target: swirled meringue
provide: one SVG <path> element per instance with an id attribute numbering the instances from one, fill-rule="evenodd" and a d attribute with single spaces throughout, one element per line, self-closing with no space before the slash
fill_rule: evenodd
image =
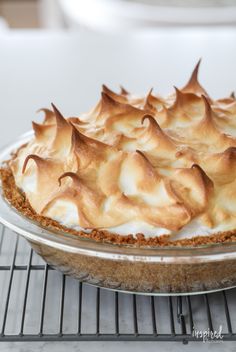
<path id="1" fill-rule="evenodd" d="M 117 234 L 142 233 L 146 236 L 159 236 L 165 234 L 183 237 L 212 234 L 236 229 L 236 100 L 234 95 L 223 99 L 213 100 L 198 82 L 198 63 L 188 83 L 181 89 L 175 88 L 175 92 L 166 98 L 154 95 L 152 90 L 144 97 L 133 96 L 123 88 L 118 95 L 103 85 L 100 102 L 89 113 L 76 117 L 65 118 L 52 103 L 52 110 L 44 109 L 45 118 L 42 124 L 33 122 L 34 138 L 26 145 L 19 149 L 16 156 L 10 163 L 17 187 L 24 192 L 32 207 L 37 213 L 51 218 L 70 228 L 89 230 L 94 229 L 106 229 Z"/>

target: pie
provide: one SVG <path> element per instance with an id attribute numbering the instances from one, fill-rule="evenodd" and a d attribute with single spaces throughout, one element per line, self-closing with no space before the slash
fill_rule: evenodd
<path id="1" fill-rule="evenodd" d="M 197 245 L 212 242 L 234 241 L 236 237 L 236 100 L 234 94 L 222 99 L 213 100 L 199 83 L 198 78 L 199 61 L 188 82 L 182 89 L 175 88 L 174 92 L 166 97 L 155 95 L 151 89 L 146 96 L 136 96 L 121 88 L 120 93 L 115 93 L 104 85 L 102 89 L 101 98 L 97 105 L 90 111 L 77 117 L 65 117 L 52 103 L 52 110 L 42 109 L 45 119 L 41 124 L 33 122 L 34 137 L 25 145 L 21 146 L 1 170 L 2 183 L 5 196 L 13 206 L 26 216 L 37 221 L 44 227 L 55 228 L 80 236 L 89 237 L 99 241 L 108 241 L 119 244 L 146 245 Z"/>

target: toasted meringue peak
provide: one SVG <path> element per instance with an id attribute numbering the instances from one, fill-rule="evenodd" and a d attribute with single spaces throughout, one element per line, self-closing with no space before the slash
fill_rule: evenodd
<path id="1" fill-rule="evenodd" d="M 35 122 L 32 122 L 32 126 L 35 134 L 35 138 L 42 141 L 45 140 L 45 141 L 48 140 L 48 139 L 53 132 L 54 128 L 54 125 L 52 124 L 39 124 Z"/>
<path id="2" fill-rule="evenodd" d="M 199 96 L 202 95 L 208 96 L 207 92 L 205 90 L 200 84 L 198 80 L 198 75 L 199 69 L 201 62 L 201 58 L 196 65 L 194 69 L 188 82 L 181 90 L 184 93 L 193 93 Z"/>
<path id="3" fill-rule="evenodd" d="M 70 124 L 63 116 L 53 103 L 52 102 L 52 106 L 55 118 L 55 128 L 54 137 L 52 143 L 52 150 L 55 150 L 56 153 L 59 149 L 60 150 L 64 151 L 64 155 L 67 155 L 69 148 L 70 150 L 70 145 L 72 130 L 72 128 Z"/>
<path id="4" fill-rule="evenodd" d="M 37 165 L 41 164 L 42 166 L 43 162 L 43 159 L 40 157 L 36 155 L 31 154 L 27 156 L 25 160 L 23 166 L 22 171 L 23 175 L 25 171 L 29 160 L 31 159 L 35 161 Z"/>
<path id="5" fill-rule="evenodd" d="M 66 226 L 81 229 L 106 229 L 113 233 L 126 234 L 132 232 L 131 223 L 148 237 L 164 234 L 187 236 L 203 235 L 236 229 L 236 101 L 234 95 L 222 99 L 214 100 L 209 97 L 198 81 L 199 60 L 185 88 L 175 88 L 175 93 L 165 98 L 154 94 L 152 89 L 144 96 L 134 96 L 122 87 L 119 93 L 114 92 L 103 84 L 101 98 L 96 107 L 86 114 L 65 118 L 53 103 L 52 110 L 42 109 L 45 116 L 42 124 L 32 122 L 35 137 L 25 146 L 19 149 L 17 155 L 10 164 L 17 186 L 24 191 L 32 207 L 37 213 L 53 218 Z M 194 233 L 188 233 L 193 223 Z"/>
<path id="6" fill-rule="evenodd" d="M 154 109 L 155 109 L 155 108 L 152 103 L 152 100 L 151 102 L 153 88 L 151 88 L 147 95 L 145 102 L 144 108 L 151 111 Z"/>
<path id="7" fill-rule="evenodd" d="M 204 103 L 204 114 L 199 124 L 199 126 L 202 131 L 202 133 L 209 133 L 211 130 L 213 133 L 216 132 L 216 125 L 214 119 L 215 116 L 210 104 L 207 98 L 203 95 L 202 94 L 202 99 Z"/>
<path id="8" fill-rule="evenodd" d="M 55 117 L 54 112 L 49 109 L 45 108 L 42 108 L 37 111 L 38 112 L 43 112 L 44 114 L 44 119 L 43 124 L 50 124 L 54 122 L 55 121 Z"/>
<path id="9" fill-rule="evenodd" d="M 52 105 L 54 113 L 56 124 L 57 129 L 57 133 L 64 132 L 66 130 L 71 130 L 70 124 L 68 122 L 63 116 L 53 103 L 50 105 Z"/>
<path id="10" fill-rule="evenodd" d="M 103 115 L 103 113 L 108 112 L 109 112 L 109 116 L 113 114 L 119 114 L 122 112 L 132 111 L 136 111 L 140 109 L 134 105 L 136 104 L 130 104 L 130 102 L 131 101 L 122 99 L 122 101 L 118 98 L 116 98 L 110 94 L 107 94 L 107 92 L 102 92 L 101 95 L 101 103 L 99 115 Z M 99 116 L 102 117 L 104 116 Z"/>
<path id="11" fill-rule="evenodd" d="M 151 88 L 147 95 L 145 100 L 144 109 L 152 113 L 154 113 L 158 111 L 160 111 L 165 108 L 165 104 L 169 104 L 164 99 L 159 96 L 155 96 L 153 93 L 153 88 Z"/>
<path id="12" fill-rule="evenodd" d="M 223 157 L 226 157 L 228 161 L 236 161 L 236 147 L 231 147 L 227 148 L 222 154 L 225 156 Z"/>
<path id="13" fill-rule="evenodd" d="M 206 174 L 202 168 L 197 164 L 193 164 L 191 167 L 191 169 L 196 170 L 197 172 L 201 177 L 205 186 L 212 189 L 214 185 L 212 181 Z"/>
<path id="14" fill-rule="evenodd" d="M 63 179 L 67 177 L 70 177 L 75 185 L 80 186 L 81 180 L 80 180 L 78 175 L 76 173 L 72 172 L 66 172 L 62 174 L 58 179 L 58 183 L 61 188 L 61 184 L 62 180 Z"/>
<path id="15" fill-rule="evenodd" d="M 114 108 L 123 107 L 122 103 L 123 104 L 126 104 L 126 98 L 124 103 L 124 101 L 121 102 L 117 100 L 120 100 L 116 97 L 115 99 L 115 93 L 114 93 L 110 91 L 109 95 L 107 91 L 108 89 L 107 87 L 105 91 L 104 90 L 105 85 L 104 87 L 103 85 L 103 90 L 101 94 L 101 113 L 107 110 L 109 110 L 109 108 Z M 117 96 L 119 97 L 118 94 Z"/>
<path id="16" fill-rule="evenodd" d="M 66 121 L 60 112 L 53 103 L 51 103 L 52 109 L 53 107 L 54 116 L 56 117 L 57 123 L 62 125 L 62 126 L 66 124 Z"/>
<path id="17" fill-rule="evenodd" d="M 174 85 L 175 93 L 175 100 L 173 104 L 170 108 L 169 110 L 173 113 L 177 110 L 179 109 L 183 111 L 183 110 L 187 110 L 191 108 L 193 106 L 191 105 L 196 105 L 200 103 L 201 97 L 199 97 L 195 94 L 190 92 L 184 92 L 176 87 Z"/>
<path id="18" fill-rule="evenodd" d="M 176 151 L 176 146 L 175 142 L 171 139 L 171 137 L 166 134 L 161 128 L 153 116 L 147 114 L 143 116 L 142 120 L 142 124 L 144 124 L 147 119 L 149 121 L 148 125 L 144 134 L 144 136 L 147 136 L 148 138 L 145 143 L 147 147 L 148 143 L 149 144 L 151 145 L 151 149 L 155 148 L 157 155 L 160 154 L 161 149 L 165 150 L 163 151 L 166 152 Z"/>
<path id="19" fill-rule="evenodd" d="M 120 94 L 125 96 L 129 95 L 129 93 L 121 84 L 120 86 Z"/>
<path id="20" fill-rule="evenodd" d="M 147 95 L 145 100 L 144 102 L 143 109 L 150 113 L 155 115 L 162 110 L 165 110 L 166 107 L 165 106 L 166 102 L 159 96 L 156 96 L 152 94 L 153 90 L 153 88 L 151 88 Z"/>
<path id="21" fill-rule="evenodd" d="M 121 103 L 127 103 L 128 101 L 127 94 L 118 94 L 109 89 L 106 85 L 102 85 L 102 90 L 104 94 L 105 92 L 106 96 L 108 96 Z"/>

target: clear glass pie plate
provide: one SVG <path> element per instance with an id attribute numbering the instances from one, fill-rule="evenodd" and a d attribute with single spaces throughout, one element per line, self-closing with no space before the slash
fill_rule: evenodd
<path id="1" fill-rule="evenodd" d="M 87 239 L 61 232 L 48 230 L 36 223 L 25 217 L 9 204 L 3 195 L 2 187 L 0 184 L 0 222 L 28 240 L 35 251 L 48 263 L 55 268 L 82 281 L 105 288 L 143 294 L 170 295 L 193 294 L 219 290 L 236 286 L 236 242 L 215 244 L 198 247 L 138 247 L 97 242 L 91 239 Z M 32 132 L 28 132 L 10 145 L 0 151 L 0 164 L 9 159 L 11 154 L 32 137 Z"/>

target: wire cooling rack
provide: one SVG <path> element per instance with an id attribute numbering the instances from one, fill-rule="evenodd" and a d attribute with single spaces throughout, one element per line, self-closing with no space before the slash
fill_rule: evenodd
<path id="1" fill-rule="evenodd" d="M 225 291 L 197 296 L 160 297 L 135 295 L 114 292 L 98 288 L 81 283 L 54 270 L 35 254 L 25 240 L 4 227 L 0 227 L 0 341 L 73 341 L 77 340 L 96 341 L 102 340 L 113 341 L 179 341 L 185 343 L 189 341 L 202 341 L 204 335 L 206 339 L 218 339 L 226 341 L 236 340 L 236 290 Z"/>

